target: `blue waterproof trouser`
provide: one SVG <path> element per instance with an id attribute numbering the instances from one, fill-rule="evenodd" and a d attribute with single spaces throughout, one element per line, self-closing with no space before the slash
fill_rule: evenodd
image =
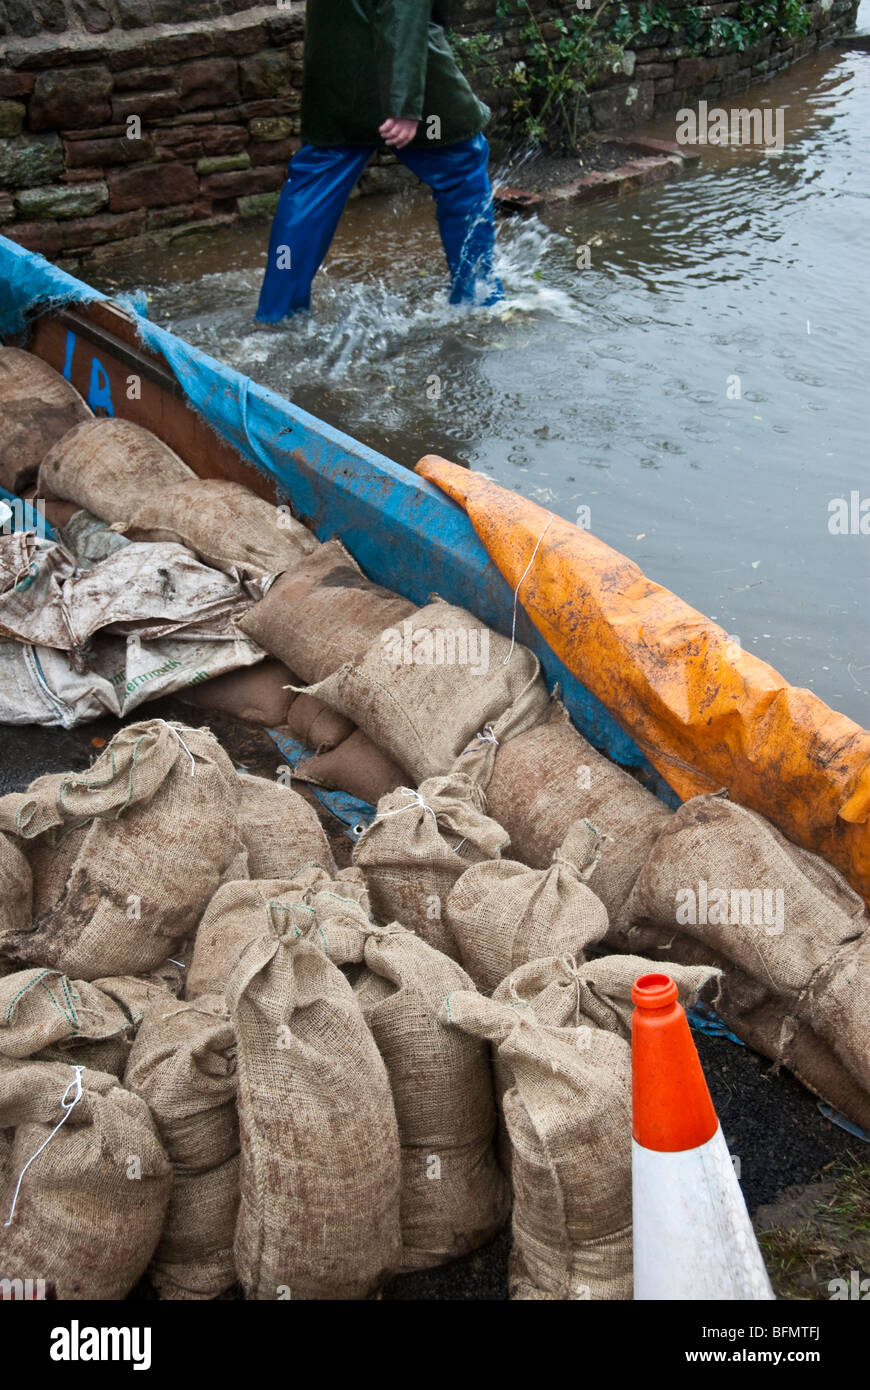
<path id="1" fill-rule="evenodd" d="M 272 226 L 267 266 L 256 316 L 259 321 L 273 322 L 310 305 L 311 283 L 328 250 L 350 192 L 374 152 L 374 147 L 319 147 L 303 145 L 291 161 Z M 428 150 L 408 147 L 397 152 L 399 159 L 430 187 L 435 198 L 438 224 L 451 276 L 450 302 L 492 303 L 501 296 L 501 288 L 493 273 L 494 230 L 492 192 L 487 170 L 489 147 L 485 137 L 480 133 L 467 141 Z"/>

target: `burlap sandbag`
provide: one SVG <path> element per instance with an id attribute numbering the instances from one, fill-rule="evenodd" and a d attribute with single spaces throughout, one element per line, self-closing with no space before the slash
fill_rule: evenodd
<path id="1" fill-rule="evenodd" d="M 513 1299 L 631 1298 L 632 1282 L 631 1177 L 631 987 L 650 963 L 636 957 L 606 957 L 588 963 L 552 956 L 521 967 L 502 983 L 492 1001 L 468 992 L 449 995 L 440 1018 L 494 1044 L 497 1081 L 511 1149 L 511 1176 L 514 1194 L 513 1243 L 510 1264 L 510 1292 Z M 707 967 L 689 969 L 666 966 L 678 985 L 682 1004 L 691 1005 L 716 972 Z"/>
<path id="2" fill-rule="evenodd" d="M 171 999 L 146 1010 L 125 1071 L 124 1085 L 147 1103 L 173 1170 L 173 1183 L 165 1225 L 150 1266 L 149 1276 L 163 1299 L 205 1299 L 217 1297 L 236 1283 L 232 1249 L 239 1198 L 239 1133 L 235 1103 L 236 1081 L 236 1040 L 222 996 L 209 995 L 191 1003 Z"/>
<path id="3" fill-rule="evenodd" d="M 37 968 L 12 973 L 0 981 L 0 1054 L 11 1058 L 49 1060 L 77 1063 L 120 1077 L 123 1073 L 134 1030 L 128 1015 L 121 1006 L 97 985 L 83 980 L 71 980 L 59 971 Z"/>
<path id="4" fill-rule="evenodd" d="M 210 902 L 197 931 L 192 958 L 186 981 L 185 998 L 194 999 L 204 994 L 225 993 L 231 975 L 248 944 L 262 936 L 265 924 L 271 923 L 274 915 L 283 911 L 290 914 L 292 902 L 294 918 L 309 925 L 314 919 L 313 899 L 320 891 L 332 891 L 342 898 L 352 898 L 362 904 L 368 917 L 369 901 L 361 873 L 354 869 L 334 872 L 309 861 L 284 878 L 229 882 L 221 887 Z"/>
<path id="5" fill-rule="evenodd" d="M 457 1257 L 487 1242 L 504 1223 L 509 1205 L 507 1188 L 494 1156 L 495 1109 L 489 1051 L 484 1042 L 443 1026 L 436 1015 L 451 990 L 468 990 L 472 983 L 457 964 L 396 923 L 381 929 L 368 920 L 364 909 L 351 899 L 341 903 L 333 892 L 323 892 L 314 897 L 315 920 L 308 937 L 338 965 L 361 961 L 366 968 L 353 988 L 386 1065 L 398 1120 L 402 1169 L 401 1210 L 403 1269 L 427 1268 Z"/>
<path id="6" fill-rule="evenodd" d="M 361 730 L 356 729 L 336 747 L 324 753 L 300 760 L 295 769 L 297 779 L 328 789 L 342 790 L 374 807 L 381 798 L 402 784 L 410 780 L 408 772 L 374 744 Z"/>
<path id="7" fill-rule="evenodd" d="M 17 837 L 0 832 L 0 954 L 3 954 L 3 942 L 8 936 L 27 930 L 31 920 L 33 904 L 33 885 L 31 868 Z"/>
<path id="8" fill-rule="evenodd" d="M 727 959 L 779 998 L 782 1018 L 800 1018 L 825 1040 L 863 1088 L 870 1078 L 870 973 L 870 921 L 862 900 L 826 861 L 792 844 L 763 817 L 718 795 L 693 797 L 676 811 L 660 835 L 637 880 L 627 908 L 633 922 L 690 936 Z"/>
<path id="9" fill-rule="evenodd" d="M 497 860 L 509 844 L 503 828 L 486 815 L 486 799 L 477 784 L 461 772 L 424 781 L 417 790 L 405 786 L 379 800 L 377 817 L 354 846 L 353 861 L 364 873 L 375 918 L 384 923 L 396 921 L 410 929 L 436 949 L 458 959 L 457 946 L 445 917 L 449 892 L 468 867 L 483 860 Z"/>
<path id="10" fill-rule="evenodd" d="M 499 1066 L 510 1083 L 503 1094 L 503 1111 L 512 1149 L 513 1241 L 509 1267 L 510 1296 L 514 1299 L 629 1299 L 632 1291 L 631 1238 L 631 1049 L 623 1037 L 597 1028 L 584 1028 L 582 1048 L 575 1028 L 557 1028 L 538 1022 L 531 1009 L 520 1009 L 466 990 L 449 995 L 439 1015 L 442 1021 L 493 1044 Z"/>
<path id="11" fill-rule="evenodd" d="M 414 604 L 368 580 L 340 542 L 333 539 L 282 575 L 270 588 L 264 598 L 245 614 L 238 627 L 310 683 L 323 679 L 347 661 L 358 659 L 385 629 L 394 628 L 416 610 Z"/>
<path id="12" fill-rule="evenodd" d="M 184 704 L 229 714 L 243 721 L 272 728 L 284 724 L 295 698 L 294 693 L 289 687 L 297 682 L 297 678 L 280 662 L 269 660 L 249 668 L 229 672 L 224 675 L 183 688 L 176 693 L 176 698 Z"/>
<path id="13" fill-rule="evenodd" d="M 80 422 L 93 419 L 93 414 L 76 389 L 48 364 L 33 354 L 11 347 L 0 347 L 0 485 L 18 494 L 35 479 L 42 460 L 53 444 Z"/>
<path id="14" fill-rule="evenodd" d="M 144 498 L 128 521 L 124 532 L 132 541 L 175 541 L 192 549 L 207 565 L 241 577 L 262 577 L 291 569 L 302 557 L 320 547 L 316 537 L 285 508 L 281 510 L 236 481 L 197 478 L 179 482 Z"/>
<path id="15" fill-rule="evenodd" d="M 588 884 L 599 855 L 599 837 L 587 822 L 578 820 L 572 827 L 547 870 L 536 870 L 511 859 L 492 860 L 471 866 L 458 880 L 446 900 L 446 922 L 463 965 L 479 989 L 490 993 L 512 970 L 540 957 L 565 954 L 581 957 L 588 946 L 603 939 L 608 927 L 607 911 Z"/>
<path id="16" fill-rule="evenodd" d="M 348 981 L 318 946 L 300 936 L 308 917 L 294 910 L 296 902 L 272 904 L 261 937 L 247 946 L 229 981 L 227 999 L 238 1040 L 238 1102 L 242 1144 L 241 1199 L 235 1242 L 236 1269 L 249 1299 L 350 1299 L 367 1297 L 398 1262 L 401 1246 L 399 1217 L 400 1151 L 397 1123 L 386 1069 Z"/>
<path id="17" fill-rule="evenodd" d="M 158 495 L 174 485 L 195 478 L 191 469 L 152 432 L 128 420 L 119 417 L 93 419 L 70 429 L 43 457 L 39 474 L 39 492 L 75 503 L 108 523 L 129 523 L 144 500 L 151 495 Z"/>
<path id="18" fill-rule="evenodd" d="M 239 780 L 229 759 L 209 732 L 152 720 L 123 727 L 85 774 L 53 774 L 38 778 L 27 791 L 0 798 L 0 829 L 17 832 L 27 847 L 35 882 L 33 929 L 6 934 L 2 949 L 27 964 L 54 966 L 74 978 L 94 980 L 100 976 L 145 972 L 159 965 L 193 930 L 239 846 L 236 830 Z"/>
<path id="19" fill-rule="evenodd" d="M 595 750 L 573 726 L 560 702 L 553 700 L 549 719 L 503 743 L 496 752 L 493 773 L 486 787 L 490 813 L 504 826 L 510 837 L 514 857 L 536 868 L 545 868 L 573 822 L 585 817 L 602 837 L 601 856 L 589 884 L 608 910 L 611 935 L 629 923 L 625 911 L 630 890 L 660 830 L 666 825 L 671 814 L 668 808 L 624 771 Z"/>
<path id="20" fill-rule="evenodd" d="M 248 876 L 252 879 L 271 879 L 288 878 L 305 863 L 312 862 L 331 873 L 335 870 L 334 860 L 326 835 L 312 806 L 290 787 L 259 777 L 243 774 L 239 778 L 240 798 L 238 816 L 238 831 L 248 851 Z"/>
<path id="21" fill-rule="evenodd" d="M 354 726 L 350 720 L 332 710 L 321 701 L 310 695 L 303 693 L 296 696 L 287 714 L 287 726 L 294 737 L 319 754 L 333 750 L 354 732 Z"/>
<path id="22" fill-rule="evenodd" d="M 8 1141 L 0 1146 L 0 1267 L 6 1277 L 43 1279 L 55 1286 L 58 1300 L 119 1300 L 129 1293 L 146 1269 L 159 1238 L 168 1204 L 172 1173 L 145 1102 L 120 1086 L 114 1075 L 82 1069 L 79 1100 L 75 1067 L 57 1062 L 15 1060 L 0 1056 L 0 1133 Z M 23 1174 L 11 1223 L 7 1226 L 20 1174 L 62 1119 L 63 1124 Z"/>
<path id="23" fill-rule="evenodd" d="M 547 710 L 548 696 L 536 656 L 486 628 L 468 611 L 437 601 L 415 612 L 400 625 L 379 633 L 359 660 L 351 659 L 308 691 L 353 721 L 378 746 L 408 770 L 416 782 L 447 773 L 481 731 L 488 729 L 493 746 L 537 722 Z"/>

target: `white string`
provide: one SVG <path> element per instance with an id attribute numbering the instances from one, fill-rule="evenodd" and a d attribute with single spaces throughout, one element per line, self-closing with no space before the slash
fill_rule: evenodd
<path id="1" fill-rule="evenodd" d="M 418 807 L 432 815 L 436 831 L 438 830 L 438 823 L 436 814 L 432 808 L 425 803 L 417 790 L 405 787 L 401 787 L 396 790 L 404 796 L 411 796 L 413 800 L 411 804 L 378 814 L 375 818 L 374 824 L 384 819 Z"/>
<path id="2" fill-rule="evenodd" d="M 519 590 L 530 570 L 541 543 L 554 518 L 551 514 L 549 519 L 537 542 L 529 562 L 514 592 L 512 632 L 510 649 L 502 664 L 508 664 L 514 650 Z"/>
<path id="3" fill-rule="evenodd" d="M 478 732 L 475 736 L 475 742 L 489 743 L 496 747 L 499 747 L 499 741 L 495 735 L 491 725 L 486 725 L 482 731 Z M 479 750 L 471 745 L 462 751 L 461 757 L 473 754 Z"/>
<path id="4" fill-rule="evenodd" d="M 171 725 L 164 719 L 156 721 L 164 724 L 176 738 L 181 745 L 190 760 L 191 766 L 191 775 L 195 774 L 195 763 L 194 758 L 189 749 L 176 728 Z"/>
<path id="5" fill-rule="evenodd" d="M 30 1166 L 43 1151 L 66 1121 L 77 1103 L 82 1099 L 82 1094 L 81 1074 L 85 1068 L 81 1065 L 72 1066 L 75 1074 L 74 1078 L 67 1087 L 61 1099 L 60 1104 L 65 1113 L 62 1118 L 36 1151 L 25 1164 L 19 1176 L 14 1193 L 8 1220 L 4 1223 L 4 1227 L 9 1227 L 12 1223 L 22 1181 L 25 1174 Z M 67 1104 L 67 1098 L 73 1085 L 77 1090 L 72 1100 Z"/>

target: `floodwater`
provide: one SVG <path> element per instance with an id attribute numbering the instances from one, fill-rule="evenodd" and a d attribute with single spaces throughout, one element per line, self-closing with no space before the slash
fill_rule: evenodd
<path id="1" fill-rule="evenodd" d="M 106 290 L 146 288 L 150 317 L 409 467 L 425 452 L 437 452 L 482 471 L 569 519 L 588 506 L 592 531 L 725 627 L 741 644 L 864 725 L 870 725 L 870 535 L 831 533 L 832 505 L 870 499 L 866 462 L 868 407 L 868 250 L 870 239 L 870 53 L 832 49 L 805 60 L 777 80 L 728 101 L 784 109 L 783 149 L 706 147 L 701 165 L 676 181 L 612 203 L 499 223 L 498 260 L 508 297 L 496 310 L 460 311 L 445 306 L 443 265 L 429 195 L 420 189 L 352 201 L 314 293 L 313 314 L 264 331 L 252 326 L 268 232 L 264 225 L 181 241 L 147 259 L 121 252 L 89 277 Z M 675 117 L 649 129 L 673 140 Z M 589 246 L 590 267 L 577 268 L 581 246 Z"/>

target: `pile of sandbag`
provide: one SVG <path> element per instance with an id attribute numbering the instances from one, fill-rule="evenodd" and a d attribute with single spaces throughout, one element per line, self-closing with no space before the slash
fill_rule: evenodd
<path id="1" fill-rule="evenodd" d="M 0 349 L 0 410 L 10 427 L 0 446 L 0 484 L 38 494 L 34 502 L 58 529 L 58 542 L 24 532 L 0 537 L 0 722 L 74 725 L 108 712 L 122 716 L 144 700 L 190 688 L 190 703 L 271 726 L 281 726 L 287 717 L 298 678 L 280 662 L 267 662 L 261 671 L 239 670 L 261 662 L 266 651 L 244 636 L 235 621 L 267 590 L 269 582 L 321 547 L 285 504 L 277 508 L 239 482 L 198 478 L 158 436 L 124 418 L 95 419 L 71 385 L 38 358 L 14 349 Z"/>

